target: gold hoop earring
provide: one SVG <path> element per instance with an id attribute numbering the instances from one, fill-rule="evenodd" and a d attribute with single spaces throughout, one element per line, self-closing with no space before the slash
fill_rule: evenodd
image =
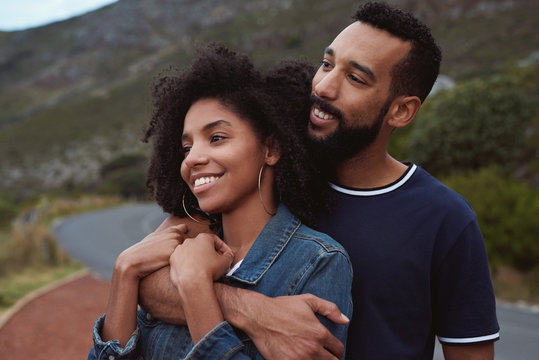
<path id="1" fill-rule="evenodd" d="M 273 216 L 277 213 L 271 213 L 266 207 L 263 201 L 261 191 L 261 178 L 263 170 L 265 166 L 265 164 L 263 164 L 259 172 L 258 181 L 258 193 L 260 201 L 263 207 L 263 208 L 268 215 Z"/>
<path id="2" fill-rule="evenodd" d="M 198 223 L 206 225 L 208 224 L 195 218 L 188 212 L 185 203 L 185 194 L 187 191 L 187 190 L 183 193 L 182 198 L 182 204 L 184 211 L 189 218 Z"/>

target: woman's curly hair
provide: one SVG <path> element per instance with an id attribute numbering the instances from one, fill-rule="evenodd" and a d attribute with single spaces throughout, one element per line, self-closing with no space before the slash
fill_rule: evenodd
<path id="1" fill-rule="evenodd" d="M 282 155 L 275 167 L 275 181 L 276 193 L 287 207 L 306 224 L 313 225 L 319 210 L 328 205 L 328 186 L 303 146 L 310 106 L 311 80 L 315 71 L 313 66 L 302 60 L 289 60 L 281 63 L 264 73 L 257 71 L 249 58 L 216 44 L 210 44 L 198 50 L 198 55 L 192 64 L 179 71 L 160 77 L 154 85 L 152 93 L 153 101 L 153 114 L 144 138 L 145 143 L 153 137 L 153 151 L 148 171 L 146 184 L 164 211 L 182 217 L 187 215 L 182 205 L 182 197 L 189 212 L 201 212 L 188 186 L 180 176 L 180 165 L 184 158 L 181 142 L 185 116 L 191 105 L 200 99 L 211 98 L 216 99 L 240 117 L 248 121 L 261 142 L 270 137 L 276 140 Z"/>

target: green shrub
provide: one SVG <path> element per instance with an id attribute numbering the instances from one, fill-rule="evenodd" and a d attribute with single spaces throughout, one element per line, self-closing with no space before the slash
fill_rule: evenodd
<path id="1" fill-rule="evenodd" d="M 101 167 L 100 173 L 103 178 L 116 171 L 121 169 L 138 168 L 145 168 L 146 164 L 146 159 L 144 156 L 137 154 L 125 154 L 127 155 L 122 155 L 113 159 Z"/>
<path id="2" fill-rule="evenodd" d="M 518 167 L 518 160 L 524 150 L 526 131 L 530 124 L 536 105 L 527 99 L 523 90 L 507 77 L 494 76 L 487 79 L 480 79 L 463 82 L 452 91 L 442 91 L 433 98 L 418 115 L 409 137 L 410 158 L 434 174 L 440 175 L 461 172 L 495 164 L 503 164 L 504 168 L 513 171 Z"/>
<path id="3" fill-rule="evenodd" d="M 7 200 L 0 198 L 0 228 L 4 228 L 5 227 L 14 219 L 17 214 L 17 208 L 15 204 Z"/>
<path id="4" fill-rule="evenodd" d="M 539 231 L 539 190 L 520 183 L 508 177 L 495 167 L 490 167 L 460 175 L 456 175 L 443 179 L 444 183 L 464 196 L 475 210 L 485 241 L 491 265 L 495 267 L 502 264 L 511 266 L 520 270 L 526 271 L 539 266 L 539 242 L 537 238 Z"/>
<path id="5" fill-rule="evenodd" d="M 123 197 L 142 199 L 147 197 L 148 193 L 145 185 L 146 177 L 146 157 L 136 154 L 129 155 L 123 155 L 103 165 L 100 172 L 102 178 L 97 190 L 101 193 L 119 195 Z"/>
<path id="6" fill-rule="evenodd" d="M 106 194 L 119 195 L 125 198 L 133 198 L 142 199 L 147 197 L 148 193 L 145 184 L 146 179 L 145 171 L 142 169 L 133 168 L 135 169 L 120 169 L 110 173 L 98 188 L 99 192 Z"/>

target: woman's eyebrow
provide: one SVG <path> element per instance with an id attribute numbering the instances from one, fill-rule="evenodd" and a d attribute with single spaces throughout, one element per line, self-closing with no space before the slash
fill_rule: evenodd
<path id="1" fill-rule="evenodd" d="M 216 120 L 216 121 L 206 124 L 202 129 L 202 131 L 206 132 L 207 131 L 218 126 L 222 125 L 230 127 L 232 127 L 232 125 L 229 121 L 223 120 Z M 183 141 L 188 139 L 189 137 L 189 135 L 185 133 L 183 135 L 182 133 L 181 140 Z"/>
<path id="2" fill-rule="evenodd" d="M 212 122 L 205 125 L 203 128 L 204 131 L 211 129 L 220 125 L 224 125 L 230 127 L 233 125 L 228 121 L 224 120 L 218 120 L 213 122 Z"/>

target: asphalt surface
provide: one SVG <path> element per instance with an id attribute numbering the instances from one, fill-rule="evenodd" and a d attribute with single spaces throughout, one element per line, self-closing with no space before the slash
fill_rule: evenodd
<path id="1" fill-rule="evenodd" d="M 143 238 L 159 225 L 166 216 L 158 206 L 150 204 L 134 204 L 64 219 L 57 224 L 54 230 L 61 246 L 73 257 L 79 260 L 87 267 L 105 279 L 111 278 L 114 261 L 121 251 Z M 535 360 L 539 358 L 539 308 L 522 307 L 504 303 L 498 301 L 497 308 L 497 314 L 501 329 L 500 334 L 501 338 L 495 345 L 495 360 Z M 434 359 L 443 359 L 441 349 L 437 341 Z"/>
<path id="2" fill-rule="evenodd" d="M 144 238 L 148 234 L 152 231 L 167 217 L 158 206 L 153 204 L 132 204 L 59 220 L 55 225 L 53 231 L 61 246 L 73 257 L 104 279 L 110 280 L 112 276 L 113 264 L 118 255 L 125 249 Z"/>

